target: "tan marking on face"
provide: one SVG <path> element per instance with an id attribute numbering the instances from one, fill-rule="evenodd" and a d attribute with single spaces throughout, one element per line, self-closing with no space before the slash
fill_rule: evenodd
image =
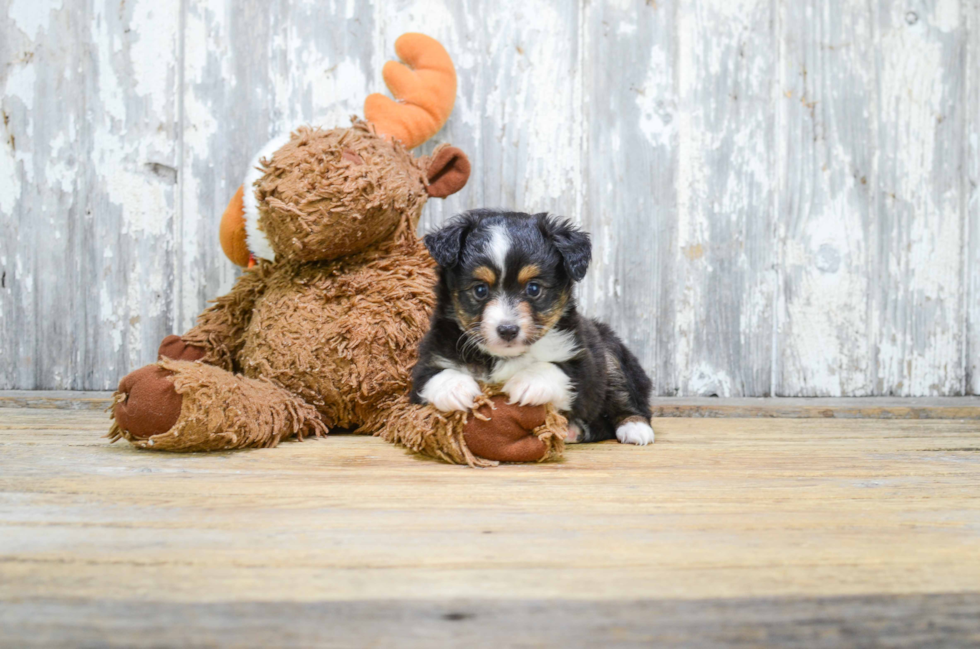
<path id="1" fill-rule="evenodd" d="M 496 273 L 490 267 L 480 266 L 473 271 L 473 277 L 485 282 L 490 285 L 494 284 L 496 280 Z"/>
<path id="2" fill-rule="evenodd" d="M 471 318 L 461 306 L 459 299 L 459 292 L 453 292 L 453 306 L 457 321 L 464 331 L 468 331 L 475 321 L 473 318 Z"/>
<path id="3" fill-rule="evenodd" d="M 538 321 L 539 329 L 542 335 L 548 331 L 560 320 L 564 313 L 568 300 L 568 294 L 563 294 L 559 300 L 549 309 L 538 313 Z"/>
<path id="4" fill-rule="evenodd" d="M 541 270 L 537 265 L 531 264 L 523 267 L 520 271 L 518 277 L 518 282 L 523 285 L 535 278 L 541 274 Z"/>
<path id="5" fill-rule="evenodd" d="M 519 315 L 519 327 L 520 325 L 525 340 L 530 340 L 533 336 L 532 326 L 534 322 L 533 312 L 530 304 L 525 301 L 518 302 L 517 309 L 516 309 Z"/>

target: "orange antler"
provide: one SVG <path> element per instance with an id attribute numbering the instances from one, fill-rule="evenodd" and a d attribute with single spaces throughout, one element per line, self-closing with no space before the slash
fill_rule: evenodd
<path id="1" fill-rule="evenodd" d="M 388 88 L 398 101 L 377 93 L 369 95 L 364 104 L 364 117 L 374 125 L 378 133 L 400 140 L 408 149 L 414 148 L 433 136 L 445 123 L 453 108 L 456 92 L 456 74 L 451 58 L 439 42 L 423 34 L 406 33 L 395 41 L 395 53 L 408 65 L 388 60 L 383 69 L 383 77 Z"/>

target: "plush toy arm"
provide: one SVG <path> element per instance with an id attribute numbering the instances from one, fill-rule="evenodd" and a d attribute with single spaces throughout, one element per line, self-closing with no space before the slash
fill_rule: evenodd
<path id="1" fill-rule="evenodd" d="M 479 396 L 473 412 L 441 412 L 430 405 L 415 405 L 410 403 L 407 395 L 399 395 L 378 408 L 379 416 L 361 429 L 425 455 L 451 463 L 480 467 L 496 466 L 500 462 L 538 462 L 558 459 L 563 451 L 568 421 L 551 406 L 525 407 L 507 404 L 506 397 L 493 388 L 485 388 L 483 395 Z"/>
<path id="2" fill-rule="evenodd" d="M 230 292 L 214 300 L 212 305 L 199 315 L 197 325 L 184 334 L 180 339 L 188 345 L 203 348 L 205 352 L 202 362 L 220 367 L 229 371 L 235 371 L 237 356 L 244 344 L 244 334 L 249 324 L 255 303 L 265 290 L 270 264 L 262 263 L 244 272 L 238 279 Z"/>
<path id="3" fill-rule="evenodd" d="M 328 431 L 315 408 L 295 395 L 269 381 L 244 377 L 207 364 L 166 359 L 135 371 L 123 378 L 113 399 L 113 423 L 108 436 L 113 442 L 123 437 L 138 448 L 162 451 L 213 451 L 240 448 L 269 448 L 288 438 L 325 435 Z"/>

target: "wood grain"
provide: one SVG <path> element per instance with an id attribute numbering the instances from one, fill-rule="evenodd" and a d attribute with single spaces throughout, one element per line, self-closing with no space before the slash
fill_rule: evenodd
<path id="1" fill-rule="evenodd" d="M 965 123 L 965 131 L 962 143 L 964 154 L 963 198 L 966 202 L 964 240 L 964 293 L 966 317 L 961 324 L 965 332 L 964 354 L 965 392 L 976 395 L 980 390 L 980 303 L 976 300 L 980 294 L 980 115 L 975 109 L 962 112 Z M 980 2 L 966 2 L 963 7 L 967 33 L 964 93 L 964 103 L 968 106 L 980 106 Z"/>
<path id="2" fill-rule="evenodd" d="M 472 470 L 424 460 L 374 438 L 339 436 L 251 452 L 179 455 L 151 454 L 104 441 L 105 414 L 8 408 L 0 421 L 0 601 L 31 599 L 200 602 L 263 601 L 419 600 L 453 598 L 611 600 L 976 592 L 980 577 L 976 530 L 980 527 L 980 435 L 974 422 L 732 419 L 661 419 L 656 422 L 658 441 L 646 449 L 611 443 L 572 447 L 564 463 Z"/>
<path id="3" fill-rule="evenodd" d="M 964 390 L 963 343 L 963 229 L 965 220 L 963 194 L 965 104 L 963 98 L 967 38 L 958 2 L 918 3 L 911 7 L 885 1 L 873 4 L 878 89 L 877 170 L 875 205 L 879 220 L 876 286 L 873 302 L 873 329 L 876 333 L 877 394 L 959 394 Z"/>
<path id="4" fill-rule="evenodd" d="M 126 372 L 152 359 L 163 335 L 185 330 L 208 300 L 226 291 L 237 273 L 216 244 L 217 222 L 255 150 L 271 136 L 302 121 L 342 126 L 371 91 L 383 91 L 380 70 L 399 34 L 413 29 L 431 34 L 448 46 L 460 73 L 456 110 L 446 126 L 420 153 L 450 141 L 471 155 L 474 176 L 462 193 L 429 205 L 419 229 L 426 232 L 467 207 L 496 206 L 563 214 L 593 231 L 596 261 L 580 292 L 585 312 L 608 320 L 637 352 L 661 396 L 946 396 L 976 393 L 980 353 L 978 171 L 977 63 L 980 44 L 977 2 L 950 0 L 932 3 L 758 0 L 595 0 L 582 4 L 547 0 L 412 0 L 295 2 L 195 0 L 164 5 L 135 0 L 111 6 L 90 2 L 0 0 L 0 389 L 110 390 Z"/>
<path id="5" fill-rule="evenodd" d="M 780 283 L 778 297 L 774 393 L 793 396 L 860 396 L 876 394 L 874 357 L 875 337 L 871 313 L 878 226 L 875 196 L 876 112 L 866 109 L 877 101 L 874 66 L 873 17 L 867 4 L 856 3 L 792 2 L 780 3 L 778 18 L 781 67 L 776 101 L 778 130 L 784 135 L 776 141 L 779 212 L 778 222 Z"/>
<path id="6" fill-rule="evenodd" d="M 835 649 L 852 645 L 914 649 L 925 646 L 975 647 L 980 633 L 980 595 L 968 594 L 695 600 L 588 601 L 519 600 L 439 600 L 427 601 L 186 603 L 152 602 L 135 610 L 128 602 L 39 600 L 5 603 L 0 612 L 0 644 L 21 647 L 97 646 L 102 647 L 422 647 L 638 647 L 661 646 L 708 647 L 753 647 L 768 646 Z"/>
<path id="7" fill-rule="evenodd" d="M 23 2 L 18 0 L 0 4 L 0 87 L 4 134 L 0 156 L 0 388 L 106 389 L 130 369 L 153 359 L 158 341 L 172 329 L 173 226 L 178 198 L 177 172 L 180 3 Z"/>
<path id="8" fill-rule="evenodd" d="M 677 244 L 677 192 L 675 188 L 678 151 L 677 117 L 678 111 L 674 26 L 677 7 L 675 2 L 649 3 L 640 9 L 630 4 L 587 3 L 582 36 L 581 70 L 584 77 L 584 102 L 586 123 L 604 126 L 589 129 L 584 143 L 585 191 L 581 219 L 583 227 L 591 233 L 595 250 L 591 270 L 579 292 L 584 311 L 614 324 L 650 374 L 657 394 L 676 394 L 679 389 L 677 358 L 673 350 L 676 312 L 675 251 Z M 617 73 L 612 75 L 602 61 L 617 61 Z"/>
<path id="9" fill-rule="evenodd" d="M 679 2 L 676 16 L 678 93 L 677 232 L 673 324 L 677 334 L 670 349 L 675 356 L 677 393 L 724 397 L 771 395 L 773 311 L 775 283 L 772 239 L 776 220 L 773 204 L 773 126 L 772 81 L 776 64 L 771 3 L 761 0 Z"/>
<path id="10" fill-rule="evenodd" d="M 188 0 L 185 4 L 181 133 L 181 205 L 176 256 L 174 332 L 190 328 L 205 302 L 227 291 L 237 273 L 216 244 L 216 233 L 222 212 L 244 178 L 250 158 L 272 137 L 306 122 L 333 127 L 349 125 L 350 115 L 360 114 L 365 96 L 382 85 L 375 45 L 377 28 L 374 9 L 368 4 L 333 0 L 326 2 L 272 3 L 255 0 L 234 3 L 210 0 Z"/>
<path id="11" fill-rule="evenodd" d="M 376 640 L 387 646 L 401 623 L 399 642 L 413 646 L 441 638 L 513 639 L 532 646 L 572 634 L 604 644 L 679 637 L 706 643 L 791 642 L 804 646 L 830 646 L 859 638 L 906 646 L 976 640 L 980 599 L 980 558 L 976 551 L 980 514 L 980 433 L 973 421 L 659 419 L 656 445 L 641 448 L 609 443 L 571 447 L 564 463 L 473 470 L 424 460 L 374 438 L 339 436 L 250 452 L 174 455 L 146 453 L 104 441 L 105 414 L 57 410 L 5 409 L 0 418 L 0 644 L 15 646 L 78 644 L 142 646 L 223 644 L 235 646 L 304 645 L 317 640 L 342 646 Z"/>
<path id="12" fill-rule="evenodd" d="M 906 398 L 884 397 L 846 398 L 742 398 L 720 399 L 697 397 L 661 397 L 653 400 L 652 410 L 654 417 L 759 417 L 797 419 L 819 418 L 858 419 L 980 419 L 980 397 L 946 397 Z"/>
<path id="13" fill-rule="evenodd" d="M 880 397 L 844 398 L 730 398 L 726 399 L 699 397 L 659 397 L 652 400 L 651 406 L 653 417 L 774 418 L 798 419 L 815 418 L 875 419 L 980 419 L 980 397 L 933 397 L 911 398 Z M 112 392 L 32 391 L 0 391 L 0 409 L 15 408 L 106 411 L 111 403 Z"/>

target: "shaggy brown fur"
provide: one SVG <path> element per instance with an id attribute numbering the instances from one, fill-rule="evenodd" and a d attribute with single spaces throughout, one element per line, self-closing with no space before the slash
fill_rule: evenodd
<path id="1" fill-rule="evenodd" d="M 251 447 L 273 447 L 287 437 L 327 434 L 327 428 L 319 418 L 315 409 L 272 382 L 264 379 L 250 379 L 207 364 L 165 360 L 158 363 L 159 368 L 172 372 L 170 379 L 182 400 L 181 411 L 176 423 L 169 431 L 143 439 L 136 438 L 114 422 L 109 434 L 111 440 L 125 438 L 137 447 L 171 451 L 212 451 Z"/>
<path id="2" fill-rule="evenodd" d="M 389 239 L 398 228 L 414 231 L 426 198 L 425 159 L 417 160 L 399 144 L 394 145 L 375 135 L 366 122 L 355 122 L 351 128 L 326 131 L 306 127 L 300 128 L 263 168 L 265 173 L 255 189 L 259 204 L 260 224 L 278 254 L 300 261 L 332 259 L 361 251 L 378 242 Z"/>
<path id="3" fill-rule="evenodd" d="M 176 421 L 169 430 L 145 438 L 120 425 L 118 416 L 109 434 L 114 439 L 124 438 L 141 448 L 180 451 L 274 446 L 287 437 L 319 436 L 337 427 L 375 435 L 447 462 L 484 466 L 506 461 L 550 460 L 561 454 L 566 421 L 551 408 L 533 415 L 497 400 L 489 389 L 474 415 L 444 413 L 408 403 L 410 372 L 434 306 L 435 265 L 414 231 L 428 195 L 449 195 L 463 186 L 470 169 L 460 151 L 438 148 L 432 158 L 415 158 L 399 144 L 377 136 L 369 124 L 357 121 L 350 129 L 301 129 L 263 165 L 264 174 L 254 187 L 259 207 L 259 224 L 276 254 L 276 262 L 264 261 L 242 274 L 230 293 L 216 300 L 182 338 L 183 346 L 165 341 L 157 370 L 139 375 L 154 384 L 142 387 L 132 379 L 121 382 L 116 409 L 132 422 L 150 414 L 165 409 Z M 475 455 L 466 440 L 475 440 L 484 456 Z M 171 354 L 201 362 L 171 359 Z"/>
<path id="4" fill-rule="evenodd" d="M 523 407 L 510 406 L 498 388 L 489 387 L 477 398 L 473 412 L 441 412 L 430 406 L 416 406 L 409 403 L 407 394 L 399 394 L 377 411 L 378 415 L 368 420 L 367 426 L 374 434 L 423 454 L 452 463 L 481 467 L 495 466 L 500 462 L 538 462 L 558 459 L 563 452 L 567 420 L 551 406 Z M 533 444 L 522 444 L 527 439 Z"/>

